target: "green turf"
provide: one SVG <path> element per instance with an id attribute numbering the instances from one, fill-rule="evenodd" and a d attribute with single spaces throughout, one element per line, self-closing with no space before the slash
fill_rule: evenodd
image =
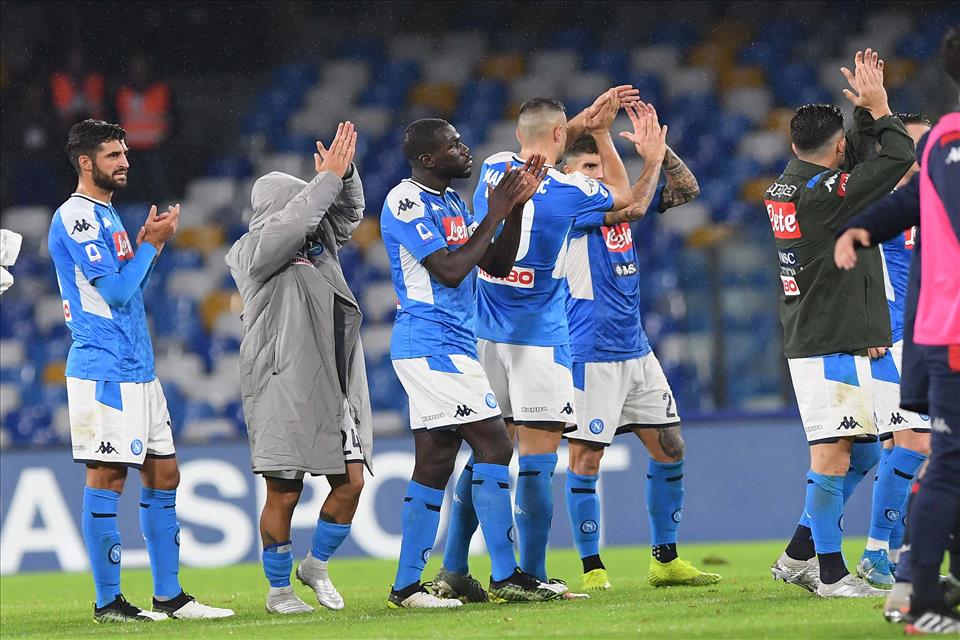
<path id="1" fill-rule="evenodd" d="M 782 543 L 683 545 L 683 556 L 704 568 L 723 574 L 724 580 L 715 587 L 654 589 L 645 582 L 649 551 L 641 548 L 610 548 L 602 553 L 615 589 L 587 600 L 519 605 L 468 605 L 456 611 L 389 610 L 385 604 L 395 565 L 392 561 L 365 559 L 333 560 L 330 574 L 347 602 L 342 612 L 322 611 L 300 616 L 271 616 L 264 611 L 266 584 L 259 565 L 243 565 L 220 569 L 182 569 L 181 578 L 188 591 L 209 604 L 234 608 L 238 615 L 225 621 L 197 622 L 187 621 L 118 625 L 96 625 L 91 618 L 92 585 L 88 574 L 35 574 L 0 578 L 0 632 L 4 636 L 64 637 L 133 635 L 139 638 L 445 638 L 560 637 L 583 638 L 635 637 L 672 638 L 876 638 L 901 635 L 903 630 L 882 620 L 882 599 L 824 601 L 796 587 L 772 581 L 768 567 L 781 551 Z M 548 560 L 552 575 L 566 579 L 575 590 L 579 583 L 579 562 L 573 550 L 552 552 Z M 151 583 L 148 570 L 129 570 L 123 576 L 124 593 L 134 604 L 149 604 Z M 485 558 L 473 558 L 474 575 L 486 575 L 489 566 Z M 861 541 L 850 541 L 845 551 L 848 559 L 858 558 Z M 295 581 L 295 588 L 304 600 L 316 605 L 311 592 Z M 431 578 L 440 564 L 439 558 L 430 561 L 425 576 Z M 708 557 L 724 560 L 725 564 L 706 566 L 702 560 Z"/>

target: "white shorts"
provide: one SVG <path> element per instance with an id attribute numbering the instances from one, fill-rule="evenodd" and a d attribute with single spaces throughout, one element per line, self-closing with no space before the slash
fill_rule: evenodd
<path id="1" fill-rule="evenodd" d="M 576 424 L 575 400 L 572 373 L 572 363 L 568 346 L 536 346 L 501 343 L 480 339 L 477 344 L 480 361 L 500 404 L 504 417 L 518 424 L 553 422 Z"/>
<path id="2" fill-rule="evenodd" d="M 930 432 L 929 417 L 900 408 L 900 373 L 902 369 L 902 360 L 903 342 L 899 341 L 889 348 L 884 358 L 870 361 L 874 388 L 876 423 L 882 440 L 891 437 L 894 432 L 913 429 L 922 432 Z"/>
<path id="3" fill-rule="evenodd" d="M 830 442 L 842 437 L 876 438 L 878 433 L 875 421 L 873 382 L 869 357 L 849 354 L 832 355 L 787 359 L 808 443 Z"/>
<path id="4" fill-rule="evenodd" d="M 485 373 L 477 359 L 461 354 L 444 355 L 392 360 L 394 368 L 409 398 L 410 423 L 412 430 L 454 428 L 464 424 L 492 419 L 501 416 L 501 410 Z"/>
<path id="5" fill-rule="evenodd" d="M 175 455 L 170 418 L 163 390 L 157 379 L 144 383 L 96 381 L 67 377 L 66 381 L 73 456 L 75 462 L 112 462 L 140 468 L 146 457 L 171 458 Z"/>
<path id="6" fill-rule="evenodd" d="M 576 427 L 569 428 L 565 434 L 567 438 L 608 445 L 612 442 L 614 435 L 626 432 L 635 427 L 664 427 L 681 424 L 669 384 L 655 355 L 651 353 L 641 357 L 617 362 L 575 362 L 573 369 L 576 402 L 575 406 L 578 423 Z"/>

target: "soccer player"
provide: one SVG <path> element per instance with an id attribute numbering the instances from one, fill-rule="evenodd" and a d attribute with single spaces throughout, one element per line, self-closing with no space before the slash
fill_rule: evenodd
<path id="1" fill-rule="evenodd" d="M 912 543 L 910 565 L 913 588 L 906 632 L 960 634 L 960 617 L 946 600 L 937 576 L 949 538 L 960 539 L 960 401 L 960 281 L 960 181 L 960 109 L 945 114 L 920 143 L 917 155 L 921 171 L 910 184 L 864 215 L 852 220 L 835 244 L 834 261 L 840 269 L 855 269 L 864 252 L 854 250 L 858 244 L 869 248 L 871 242 L 884 241 L 918 224 L 923 246 L 912 269 L 909 296 L 906 307 L 901 406 L 931 415 L 931 455 L 921 486 L 913 501 L 908 533 Z M 941 44 L 941 63 L 956 87 L 960 87 L 960 25 L 949 29 Z M 960 583 L 960 559 L 952 554 L 947 587 L 955 594 Z"/>
<path id="2" fill-rule="evenodd" d="M 340 123 L 329 151 L 318 141 L 314 160 L 316 175 L 309 183 L 284 173 L 273 171 L 256 180 L 251 196 L 253 211 L 248 230 L 232 247 L 225 258 L 243 299 L 244 336 L 240 348 L 241 384 L 253 472 L 263 476 L 267 495 L 260 519 L 263 569 L 269 585 L 265 608 L 269 613 L 294 614 L 313 611 L 293 591 L 290 578 L 293 565 L 291 521 L 302 492 L 304 475 L 325 475 L 331 489 L 320 510 L 309 553 L 295 571 L 299 581 L 312 589 L 320 605 L 338 611 L 345 603 L 329 577 L 328 561 L 348 536 L 364 484 L 363 471 L 372 450 L 373 428 L 362 346 L 359 339 L 360 309 L 342 273 L 337 253 L 363 220 L 364 198 L 359 174 L 353 162 L 357 137 L 352 122 Z"/>
<path id="3" fill-rule="evenodd" d="M 67 359 L 66 374 L 73 460 L 87 466 L 82 512 L 82 530 L 95 583 L 94 621 L 101 622 L 129 622 L 162 620 L 168 618 L 218 618 L 232 616 L 234 611 L 203 605 L 182 590 L 178 579 L 180 534 L 175 509 L 179 473 L 173 444 L 170 419 L 161 385 L 155 376 L 153 350 L 147 327 L 142 292 L 159 253 L 178 227 L 180 208 L 177 204 L 160 216 L 153 205 L 133 246 L 111 201 L 115 190 L 126 188 L 129 165 L 124 131 L 119 125 L 88 119 L 73 126 L 68 133 L 67 153 L 79 177 L 77 189 L 54 214 L 47 239 L 63 300 L 64 317 L 74 339 Z M 130 467 L 140 470 L 142 485 L 140 496 L 140 523 L 150 560 L 154 586 L 153 611 L 145 611 L 127 602 L 120 590 L 121 541 L 117 523 L 118 502 Z"/>
<path id="4" fill-rule="evenodd" d="M 470 177 L 473 159 L 455 128 L 442 119 L 429 118 L 413 122 L 404 131 L 403 148 L 413 175 L 389 191 L 381 215 L 381 232 L 391 262 L 392 278 L 399 301 L 390 350 L 394 368 L 409 397 L 411 427 L 415 442 L 415 464 L 402 509 L 402 541 L 398 569 L 388 603 L 396 608 L 448 608 L 461 606 L 461 600 L 439 598 L 419 582 L 437 533 L 444 491 L 462 440 L 466 440 L 474 452 L 472 497 L 492 562 L 489 597 L 510 601 L 540 601 L 561 598 L 564 590 L 519 571 L 514 554 L 508 466 L 512 451 L 498 403 L 476 356 L 476 265 L 493 274 L 509 274 L 519 245 L 522 207 L 542 183 L 545 159 L 533 155 L 521 168 L 508 169 L 501 184 L 492 192 L 489 214 L 479 224 L 450 184 L 453 179 Z M 493 243 L 494 231 L 506 220 L 501 236 Z M 484 593 L 478 583 L 473 591 Z"/>
<path id="5" fill-rule="evenodd" d="M 875 133 L 880 146 L 877 158 L 856 162 L 864 153 L 845 139 L 841 110 L 831 105 L 807 105 L 799 108 L 791 123 L 792 148 L 796 156 L 765 194 L 765 204 L 776 245 L 782 280 L 780 316 L 784 329 L 785 352 L 811 453 L 803 515 L 791 542 L 771 569 L 774 577 L 803 587 L 823 597 L 866 597 L 884 594 L 848 572 L 841 552 L 843 501 L 879 457 L 870 359 L 882 357 L 891 342 L 890 320 L 882 283 L 881 256 L 876 249 L 866 253 L 856 271 L 840 272 L 829 258 L 834 232 L 845 222 L 890 191 L 913 164 L 913 142 L 888 105 L 882 77 L 883 64 L 876 53 L 869 49 L 855 55 L 855 73 L 842 69 L 855 93 L 844 89 L 844 95 L 858 108 L 857 129 Z"/>
<path id="6" fill-rule="evenodd" d="M 900 374 L 902 361 L 904 312 L 910 261 L 915 242 L 915 230 L 912 228 L 880 244 L 885 292 L 889 307 L 893 345 L 884 357 L 871 362 L 878 428 L 883 449 L 874 484 L 869 536 L 858 566 L 858 574 L 874 587 L 890 589 L 894 582 L 893 572 L 903 538 L 903 523 L 911 483 L 929 453 L 930 430 L 927 416 L 900 408 Z M 930 128 L 930 122 L 922 114 L 897 114 L 916 144 Z M 919 169 L 916 162 L 895 188 L 902 189 Z"/>
<path id="7" fill-rule="evenodd" d="M 626 107 L 635 131 L 626 135 L 645 162 L 639 182 L 647 185 L 640 201 L 649 207 L 607 212 L 602 216 L 588 213 L 575 219 L 566 256 L 566 275 L 569 287 L 566 304 L 571 339 L 577 427 L 567 431 L 569 462 L 565 491 L 572 534 L 583 565 L 582 585 L 585 591 L 610 589 L 607 571 L 600 557 L 600 502 L 596 489 L 602 456 L 616 434 L 633 432 L 643 443 L 650 456 L 647 473 L 646 494 L 653 557 L 647 578 L 652 586 L 715 584 L 721 576 L 700 571 L 677 555 L 677 531 L 682 512 L 684 447 L 674 396 L 644 332 L 640 318 L 640 280 L 630 224 L 652 208 L 661 212 L 694 199 L 699 193 L 697 181 L 685 164 L 666 144 L 667 126 L 660 127 L 654 107 L 640 103 L 639 107 Z M 567 175 L 576 172 L 603 183 L 605 177 L 597 146 L 592 136 L 584 135 L 565 153 L 563 170 Z M 667 185 L 657 188 L 662 167 Z"/>
<path id="8" fill-rule="evenodd" d="M 481 362 L 504 414 L 510 434 L 519 438 L 519 472 L 515 502 L 521 569 L 547 582 L 546 551 L 553 510 L 552 479 L 562 432 L 567 425 L 575 423 L 573 383 L 561 256 L 574 218 L 582 213 L 602 217 L 605 211 L 627 208 L 645 210 L 646 206 L 633 192 L 608 130 L 622 104 L 636 102 L 636 91 L 628 86 L 612 88 L 568 124 L 563 105 L 555 100 L 534 97 L 521 107 L 517 129 L 521 152 L 500 152 L 485 160 L 474 196 L 474 212 L 480 221 L 487 217 L 489 191 L 504 177 L 506 167 L 540 153 L 552 163 L 559 162 L 567 145 L 568 135 L 578 137 L 585 129 L 595 136 L 609 182 L 605 186 L 579 173 L 568 175 L 551 166 L 541 187 L 524 208 L 520 242 L 515 265 L 505 276 L 482 270 L 479 276 L 477 335 Z M 469 573 L 467 560 L 468 544 L 477 524 L 467 493 L 472 481 L 470 462 L 459 479 L 443 565 L 436 581 L 445 593 L 458 592 L 455 582 Z"/>

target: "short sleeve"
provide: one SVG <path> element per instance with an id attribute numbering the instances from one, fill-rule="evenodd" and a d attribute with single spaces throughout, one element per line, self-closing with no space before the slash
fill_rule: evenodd
<path id="1" fill-rule="evenodd" d="M 572 211 L 577 212 L 577 216 L 587 212 L 605 212 L 611 210 L 614 204 L 613 196 L 603 184 L 578 172 L 574 172 L 566 176 L 565 182 L 572 188 L 567 189 L 571 201 L 569 205 Z"/>
<path id="2" fill-rule="evenodd" d="M 101 234 L 101 221 L 92 207 L 66 206 L 60 209 L 60 227 L 55 231 L 60 243 L 75 265 L 79 266 L 85 278 L 91 282 L 96 278 L 115 273 L 119 270 L 112 250 L 108 247 Z"/>
<path id="3" fill-rule="evenodd" d="M 382 225 L 398 243 L 404 247 L 419 261 L 446 246 L 445 234 L 441 232 L 437 223 L 427 212 L 419 193 L 412 190 L 395 190 L 388 195 L 382 215 Z"/>

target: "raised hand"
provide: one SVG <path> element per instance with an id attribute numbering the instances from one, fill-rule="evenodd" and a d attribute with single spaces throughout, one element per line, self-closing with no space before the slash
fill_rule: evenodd
<path id="1" fill-rule="evenodd" d="M 590 107 L 586 112 L 584 123 L 584 127 L 589 133 L 594 134 L 606 133 L 614 121 L 620 107 L 620 103 L 616 88 L 609 90 Z"/>
<path id="2" fill-rule="evenodd" d="M 624 107 L 633 126 L 633 132 L 624 131 L 619 135 L 634 144 L 637 152 L 645 161 L 662 161 L 667 150 L 666 139 L 668 126 L 660 126 L 656 110 L 652 105 L 639 101 L 635 104 Z"/>
<path id="3" fill-rule="evenodd" d="M 329 149 L 325 148 L 321 141 L 316 141 L 317 151 L 314 155 L 315 167 L 317 173 L 329 171 L 342 178 L 349 168 L 355 154 L 357 135 L 353 124 L 349 121 L 339 123 L 336 134 Z"/>
<path id="4" fill-rule="evenodd" d="M 137 238 L 137 243 L 146 242 L 154 245 L 158 252 L 162 250 L 165 243 L 174 235 L 178 227 L 180 212 L 180 203 L 169 207 L 164 214 L 158 215 L 156 205 L 152 205 L 147 218 Z"/>
<path id="5" fill-rule="evenodd" d="M 883 75 L 884 61 L 880 59 L 878 53 L 869 48 L 865 52 L 858 51 L 855 55 L 855 68 L 853 73 L 846 67 L 841 67 L 841 72 L 848 81 L 851 89 L 843 89 L 844 96 L 854 105 L 868 110 L 875 119 L 892 113 L 888 105 L 887 94 L 883 84 Z"/>

